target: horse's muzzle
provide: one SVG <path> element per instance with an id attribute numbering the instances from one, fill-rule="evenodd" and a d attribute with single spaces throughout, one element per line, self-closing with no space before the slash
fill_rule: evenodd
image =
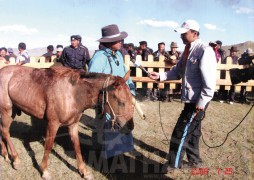
<path id="1" fill-rule="evenodd" d="M 119 129 L 120 133 L 127 134 L 131 133 L 131 132 L 134 128 L 134 124 L 133 119 L 132 119 L 128 121 L 124 126 Z"/>

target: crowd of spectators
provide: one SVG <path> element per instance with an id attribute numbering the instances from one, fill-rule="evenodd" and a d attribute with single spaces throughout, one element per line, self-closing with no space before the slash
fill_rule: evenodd
<path id="1" fill-rule="evenodd" d="M 72 35 L 71 38 L 71 45 L 64 48 L 64 45 L 56 45 L 56 53 L 54 53 L 54 45 L 47 45 L 47 53 L 40 55 L 45 57 L 45 62 L 51 62 L 51 58 L 54 54 L 56 57 L 56 61 L 61 63 L 65 66 L 83 70 L 85 68 L 85 64 L 88 64 L 90 57 L 88 49 L 81 43 L 82 39 L 81 35 Z M 166 51 L 166 44 L 163 42 L 158 43 L 158 49 L 154 51 L 148 45 L 147 41 L 140 41 L 138 46 L 136 46 L 132 43 L 125 43 L 122 40 L 122 47 L 120 51 L 123 56 L 130 54 L 130 53 L 135 56 L 140 55 L 143 61 L 148 61 L 148 56 L 153 55 L 155 61 L 159 61 L 159 56 L 164 56 L 164 61 L 172 66 L 176 65 L 182 53 L 178 50 L 177 42 L 173 42 L 169 45 L 170 51 Z M 165 88 L 163 90 L 159 90 L 157 84 L 154 84 L 152 89 L 146 87 L 146 85 L 144 82 L 144 87 L 139 91 L 143 95 L 145 100 L 149 100 L 156 101 L 158 100 L 171 102 L 174 98 L 178 98 L 181 93 L 181 84 L 177 84 L 174 90 L 170 89 L 170 84 L 165 84 Z M 26 63 L 30 62 L 30 57 L 28 52 L 26 48 L 26 44 L 22 42 L 18 44 L 18 55 L 14 54 L 13 49 L 4 47 L 0 48 L 0 60 L 7 64 L 10 63 L 10 58 L 14 58 L 17 65 L 22 65 Z M 237 55 L 238 50 L 236 46 L 232 46 L 229 50 L 229 56 L 226 56 L 226 52 L 222 48 L 222 41 L 218 40 L 208 44 L 213 47 L 216 56 L 217 62 L 220 62 L 222 64 L 238 64 L 239 57 Z M 227 102 L 232 105 L 236 100 L 235 97 L 235 87 L 231 85 L 230 90 L 226 90 L 224 86 L 220 86 L 220 89 L 215 93 L 215 97 L 219 102 L 223 103 Z M 240 94 L 239 102 L 246 103 L 246 87 L 242 86 Z M 225 79 L 226 71 L 221 71 L 220 79 Z M 253 55 L 252 49 L 248 48 L 245 53 L 245 54 Z M 135 68 L 132 68 L 132 75 L 135 75 Z M 98 49 L 103 48 L 100 43 Z M 68 61 L 69 58 L 72 61 Z M 159 71 L 156 68 L 155 71 Z M 76 61 L 73 59 L 77 59 Z"/>

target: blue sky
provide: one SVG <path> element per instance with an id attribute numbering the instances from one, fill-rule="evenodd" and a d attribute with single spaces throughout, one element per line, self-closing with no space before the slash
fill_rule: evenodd
<path id="1" fill-rule="evenodd" d="M 140 40 L 147 40 L 149 48 L 157 49 L 157 43 L 162 41 L 166 43 L 167 50 L 171 41 L 176 41 L 180 49 L 184 49 L 179 35 L 173 31 L 182 24 L 186 19 L 194 19 L 201 25 L 200 38 L 205 42 L 214 41 L 218 39 L 222 40 L 224 45 L 229 45 L 244 42 L 249 40 L 254 41 L 254 0 L 21 0 L 0 0 L 1 6 L 0 14 L 1 18 L 0 29 L 0 46 L 11 47 L 17 47 L 19 42 L 25 42 L 28 49 L 40 47 L 44 47 L 50 44 L 56 45 L 59 44 L 66 46 L 70 44 L 69 39 L 72 34 L 80 34 L 83 38 L 83 44 L 87 46 L 90 50 L 96 49 L 98 45 L 97 39 L 101 38 L 101 27 L 114 23 L 119 26 L 120 31 L 126 31 L 129 35 L 125 41 L 126 43 L 133 42 L 136 46 Z"/>

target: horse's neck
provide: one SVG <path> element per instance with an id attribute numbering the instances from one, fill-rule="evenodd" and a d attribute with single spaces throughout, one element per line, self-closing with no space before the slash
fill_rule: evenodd
<path id="1" fill-rule="evenodd" d="M 90 102 L 91 102 L 91 106 L 92 106 L 96 105 L 98 101 L 99 93 L 105 88 L 110 85 L 109 79 L 108 78 L 107 80 L 108 76 L 105 78 L 91 79 L 90 78 L 89 83 L 86 84 L 87 88 L 86 86 L 86 91 L 87 95 L 89 94 L 88 98 L 90 99 L 86 99 Z"/>

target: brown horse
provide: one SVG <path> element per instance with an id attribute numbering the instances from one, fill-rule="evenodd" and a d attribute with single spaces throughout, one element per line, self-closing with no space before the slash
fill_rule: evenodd
<path id="1" fill-rule="evenodd" d="M 82 158 L 78 134 L 78 124 L 84 110 L 89 108 L 95 106 L 103 93 L 102 103 L 106 112 L 111 113 L 113 118 L 112 123 L 112 128 L 117 124 L 120 128 L 120 132 L 129 133 L 134 128 L 133 117 L 133 112 L 132 97 L 126 82 L 130 75 L 128 71 L 123 78 L 114 76 L 96 73 L 82 73 L 77 70 L 62 67 L 58 67 L 47 69 L 41 69 L 19 66 L 8 66 L 0 69 L 0 111 L 1 115 L 0 132 L 5 142 L 0 139 L 0 143 L 2 148 L 2 155 L 9 162 L 7 144 L 10 149 L 14 168 L 17 169 L 20 162 L 18 155 L 10 138 L 9 128 L 16 114 L 22 111 L 29 115 L 33 116 L 39 119 L 47 119 L 47 125 L 45 145 L 45 150 L 41 165 L 42 177 L 49 180 L 50 175 L 47 169 L 49 154 L 52 148 L 57 131 L 60 126 L 68 126 L 70 136 L 73 143 L 76 154 L 78 171 L 87 179 L 92 179 L 92 174 L 88 172 Z"/>

